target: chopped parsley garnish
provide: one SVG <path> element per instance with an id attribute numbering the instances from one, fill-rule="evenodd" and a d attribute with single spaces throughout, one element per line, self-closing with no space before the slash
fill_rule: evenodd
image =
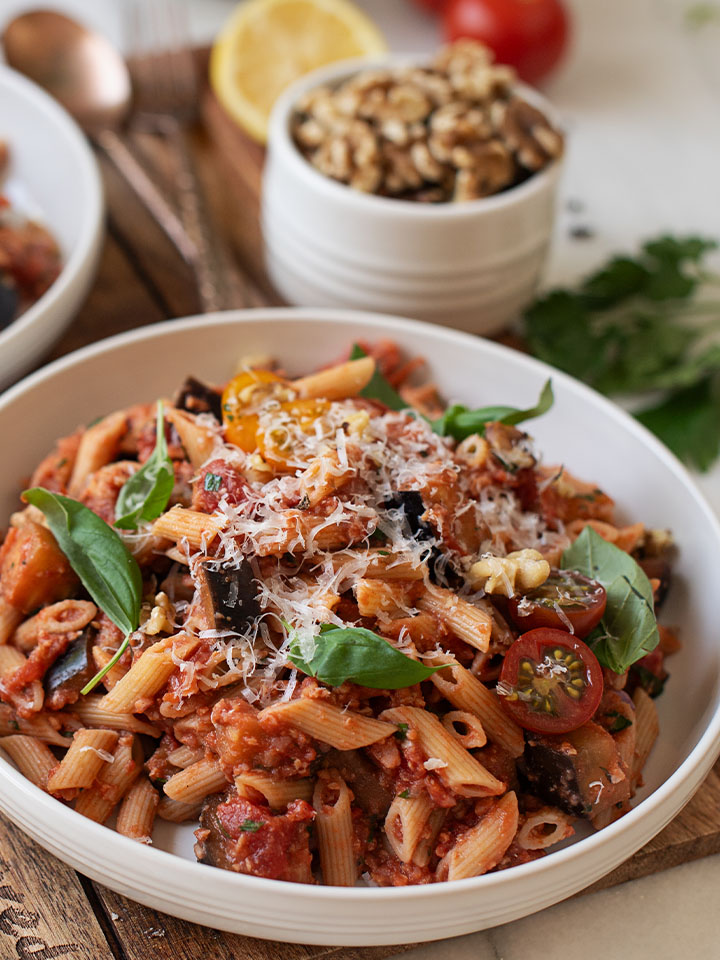
<path id="1" fill-rule="evenodd" d="M 204 483 L 204 489 L 209 492 L 218 492 L 222 486 L 223 480 L 221 475 L 210 472 L 205 474 Z"/>
<path id="2" fill-rule="evenodd" d="M 263 825 L 263 821 L 257 821 L 250 819 L 246 819 L 240 824 L 239 829 L 244 832 L 257 832 Z"/>
<path id="3" fill-rule="evenodd" d="M 409 789 L 405 788 L 398 796 L 403 799 L 407 799 L 411 796 L 410 795 Z"/>
<path id="4" fill-rule="evenodd" d="M 395 738 L 402 741 L 406 739 L 407 731 L 409 727 L 408 723 L 397 723 L 398 730 L 394 734 Z"/>

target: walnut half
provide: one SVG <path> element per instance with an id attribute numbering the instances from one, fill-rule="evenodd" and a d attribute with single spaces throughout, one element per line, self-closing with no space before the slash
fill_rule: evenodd
<path id="1" fill-rule="evenodd" d="M 477 589 L 482 588 L 489 594 L 497 594 L 509 597 L 524 593 L 536 588 L 546 581 L 550 573 L 550 565 L 539 552 L 533 549 L 525 549 L 511 553 L 504 557 L 490 555 L 484 556 L 470 567 L 469 580 L 472 586 Z"/>

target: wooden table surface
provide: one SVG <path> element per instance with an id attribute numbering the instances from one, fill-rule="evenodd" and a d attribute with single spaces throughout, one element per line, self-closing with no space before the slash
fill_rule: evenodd
<path id="1" fill-rule="evenodd" d="M 335 957 L 345 960 L 375 960 L 402 952 L 404 948 L 327 948 L 270 943 L 211 930 L 157 913 L 129 900 L 84 877 L 47 854 L 6 820 L 0 818 L 0 957 L 45 960 L 268 960 L 306 960 Z M 102 164 L 109 212 L 108 229 L 97 279 L 82 310 L 47 359 L 53 359 L 90 342 L 143 325 L 198 312 L 199 307 L 190 271 L 115 172 Z M 228 255 L 235 282 L 234 307 L 279 303 L 263 272 L 257 210 L 261 151 L 229 126 L 211 97 L 204 108 L 205 126 L 195 134 L 194 152 L 218 235 Z M 643 849 L 590 890 L 609 886 L 720 850 L 720 764 L 681 815 Z M 172 158 L 150 136 L 136 142 L 151 154 L 159 169 L 171 176 Z"/>

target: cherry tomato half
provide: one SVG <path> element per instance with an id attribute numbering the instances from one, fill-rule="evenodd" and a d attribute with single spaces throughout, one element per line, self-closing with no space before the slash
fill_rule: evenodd
<path id="1" fill-rule="evenodd" d="M 284 401 L 291 395 L 286 382 L 276 375 L 267 370 L 252 370 L 240 374 L 230 380 L 223 392 L 221 401 L 223 422 L 225 427 L 227 440 L 247 452 L 253 452 L 257 446 L 256 436 L 258 428 L 258 419 L 256 414 L 249 412 L 271 396 Z"/>
<path id="2" fill-rule="evenodd" d="M 302 449 L 303 435 L 313 435 L 315 428 L 315 421 L 330 409 L 329 401 L 311 398 L 288 401 L 280 404 L 270 429 L 257 428 L 256 445 L 264 460 L 280 470 L 294 460 L 303 461 Z"/>
<path id="3" fill-rule="evenodd" d="M 567 632 L 553 629 L 541 628 L 526 632 L 512 644 L 505 657 L 497 689 L 502 705 L 517 723 L 524 728 L 538 733 L 562 734 L 580 727 L 595 713 L 603 693 L 602 670 L 595 656 L 585 643 Z"/>
<path id="4" fill-rule="evenodd" d="M 447 40 L 453 41 L 463 37 L 477 40 L 489 46 L 494 52 L 498 63 L 514 66 L 522 79 L 531 84 L 536 83 L 549 74 L 562 58 L 569 36 L 569 19 L 564 5 L 558 0 L 449 0 L 443 15 L 444 32 Z"/>
<path id="5" fill-rule="evenodd" d="M 515 624 L 525 631 L 543 627 L 572 632 L 580 638 L 586 637 L 600 621 L 605 611 L 607 599 L 606 591 L 600 583 L 573 571 L 552 570 L 547 580 L 540 586 L 521 597 L 511 597 L 508 602 L 508 611 Z"/>

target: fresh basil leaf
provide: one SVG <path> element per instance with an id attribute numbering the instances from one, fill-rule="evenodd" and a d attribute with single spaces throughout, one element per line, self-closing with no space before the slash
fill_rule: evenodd
<path id="1" fill-rule="evenodd" d="M 152 454 L 139 470 L 127 480 L 120 491 L 115 508 L 115 526 L 124 529 L 136 530 L 140 522 L 148 522 L 157 518 L 164 510 L 172 493 L 175 480 L 173 464 L 168 454 L 165 432 L 162 401 L 157 401 L 156 444 Z"/>
<path id="2" fill-rule="evenodd" d="M 527 409 L 504 406 L 492 406 L 471 410 L 461 405 L 453 405 L 439 419 L 432 422 L 432 429 L 441 436 L 451 436 L 459 442 L 474 434 L 482 435 L 488 423 L 498 421 L 511 426 L 542 415 L 550 409 L 554 401 L 551 380 L 547 379 L 536 405 Z"/>
<path id="3" fill-rule="evenodd" d="M 384 639 L 366 628 L 358 627 L 335 627 L 324 624 L 315 640 L 315 649 L 312 657 L 308 662 L 303 658 L 300 639 L 294 630 L 290 641 L 289 658 L 299 670 L 332 686 L 338 686 L 348 680 L 372 689 L 397 689 L 413 685 L 429 678 L 439 667 L 429 667 L 403 654 Z"/>
<path id="4" fill-rule="evenodd" d="M 369 383 L 360 393 L 364 398 L 378 400 L 392 410 L 397 411 L 408 409 L 408 405 L 380 372 L 376 368 Z M 357 344 L 353 344 L 349 359 L 354 360 L 366 357 L 367 353 Z"/>
<path id="5" fill-rule="evenodd" d="M 37 486 L 23 492 L 23 499 L 42 511 L 59 546 L 95 603 L 103 610 L 116 626 L 127 635 L 136 629 L 139 623 L 142 593 L 142 577 L 138 565 L 117 533 L 95 513 L 77 501 Z"/>
<path id="6" fill-rule="evenodd" d="M 562 568 L 575 571 L 600 582 L 607 592 L 607 606 L 602 621 L 586 640 L 601 664 L 621 675 L 633 664 L 655 648 L 660 640 L 654 610 L 652 588 L 646 575 L 630 555 L 604 540 L 590 526 L 586 526 L 576 540 L 562 555 Z"/>

